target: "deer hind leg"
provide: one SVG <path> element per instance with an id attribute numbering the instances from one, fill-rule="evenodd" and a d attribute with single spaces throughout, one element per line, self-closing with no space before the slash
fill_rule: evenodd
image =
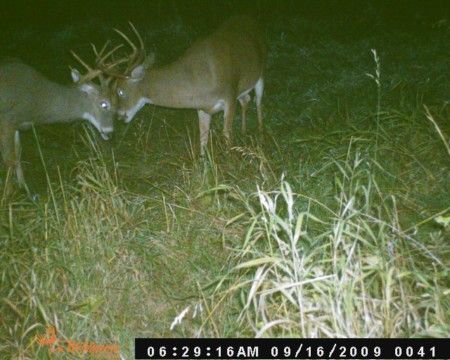
<path id="1" fill-rule="evenodd" d="M 257 81 L 257 82 L 255 86 L 255 100 L 257 109 L 257 113 L 259 130 L 261 133 L 263 129 L 263 124 L 262 103 L 262 98 L 264 90 L 264 81 L 262 77 Z"/>
<path id="2" fill-rule="evenodd" d="M 242 133 L 245 134 L 246 132 L 246 114 L 248 107 L 248 105 L 251 99 L 250 95 L 248 93 L 239 97 L 238 99 L 240 103 L 242 112 L 242 125 L 241 123 L 242 129 Z"/>
<path id="3" fill-rule="evenodd" d="M 201 110 L 198 110 L 199 123 L 200 139 L 200 152 L 201 156 L 203 156 L 208 142 L 210 125 L 211 119 L 211 115 Z"/>
<path id="4" fill-rule="evenodd" d="M 235 97 L 225 103 L 224 112 L 224 124 L 223 133 L 226 141 L 229 145 L 231 142 L 231 136 L 232 124 L 236 107 L 236 104 Z"/>

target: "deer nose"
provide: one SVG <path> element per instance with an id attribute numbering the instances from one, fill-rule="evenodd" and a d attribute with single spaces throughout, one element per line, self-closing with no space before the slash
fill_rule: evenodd
<path id="1" fill-rule="evenodd" d="M 126 114 L 126 112 L 124 111 L 118 111 L 117 116 L 117 118 L 121 121 L 125 121 L 127 117 Z"/>
<path id="2" fill-rule="evenodd" d="M 110 136 L 110 135 L 113 131 L 113 128 L 111 127 L 105 127 L 107 128 L 102 128 L 101 131 L 101 135 L 104 140 L 109 140 Z"/>

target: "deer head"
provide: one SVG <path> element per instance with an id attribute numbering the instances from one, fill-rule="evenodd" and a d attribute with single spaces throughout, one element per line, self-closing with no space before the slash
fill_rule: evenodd
<path id="1" fill-rule="evenodd" d="M 155 61 L 155 57 L 154 53 L 146 56 L 142 38 L 133 24 L 129 22 L 130 27 L 138 40 L 139 45 L 135 45 L 125 33 L 117 29 L 114 29 L 126 42 L 130 47 L 132 52 L 126 56 L 116 61 L 110 63 L 102 62 L 101 67 L 102 71 L 107 74 L 116 78 L 116 82 L 113 87 L 117 100 L 117 111 L 119 116 L 126 122 L 130 122 L 138 111 L 146 104 L 151 101 L 147 98 L 142 96 L 142 92 L 140 87 L 144 79 L 147 70 L 151 68 Z M 125 64 L 125 69 L 120 73 L 114 70 L 119 64 Z M 120 44 L 116 49 L 121 46 Z"/>
<path id="2" fill-rule="evenodd" d="M 94 125 L 104 139 L 108 139 L 110 134 L 113 130 L 113 123 L 116 106 L 116 97 L 113 93 L 109 85 L 113 78 L 106 76 L 100 67 L 104 62 L 116 49 L 104 54 L 108 43 L 106 43 L 99 53 L 93 44 L 92 46 L 96 57 L 96 67 L 92 68 L 74 52 L 71 52 L 81 65 L 86 68 L 87 72 L 83 76 L 77 69 L 71 68 L 71 76 L 78 89 L 82 93 L 83 103 L 83 113 L 80 115 Z M 94 83 L 93 79 L 99 79 L 99 84 Z"/>

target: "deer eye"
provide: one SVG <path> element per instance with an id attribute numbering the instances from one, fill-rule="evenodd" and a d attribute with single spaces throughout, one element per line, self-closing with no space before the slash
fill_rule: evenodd
<path id="1" fill-rule="evenodd" d="M 118 89 L 117 93 L 119 97 L 124 97 L 125 95 L 123 90 L 122 89 Z"/>
<path id="2" fill-rule="evenodd" d="M 103 102 L 102 100 L 100 104 L 102 108 L 102 109 L 107 110 L 110 108 L 110 104 L 107 101 L 103 100 Z"/>

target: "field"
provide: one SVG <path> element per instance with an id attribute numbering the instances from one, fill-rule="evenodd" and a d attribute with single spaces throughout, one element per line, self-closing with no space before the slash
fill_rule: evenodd
<path id="1" fill-rule="evenodd" d="M 294 16 L 288 19 L 274 18 L 266 25 L 269 53 L 264 100 L 265 132 L 257 134 L 255 107 L 250 107 L 248 135 L 240 134 L 240 116 L 235 116 L 232 147 L 223 142 L 221 115 L 215 115 L 208 156 L 200 158 L 196 111 L 145 107 L 129 125 L 118 123 L 113 139 L 105 143 L 89 125 L 79 123 L 41 127 L 22 133 L 24 172 L 34 197 L 29 198 L 22 192 L 0 196 L 0 356 L 5 359 L 87 358 L 93 354 L 65 352 L 49 355 L 49 347 L 38 344 L 36 336 L 54 325 L 59 339 L 119 345 L 122 358 L 131 359 L 135 337 L 450 337 L 449 306 L 449 174 L 450 95 L 449 21 L 425 22 L 412 29 L 381 22 L 344 24 Z M 100 44 L 113 34 L 109 25 L 92 22 L 42 34 L 37 42 L 31 29 L 4 35 L 1 54 L 16 53 L 55 81 L 69 82 L 70 48 L 88 55 L 90 40 Z M 156 48 L 158 65 L 173 60 L 206 29 L 175 19 L 169 25 L 136 23 L 149 48 Z M 3 189 L 6 175 L 2 166 L 0 176 Z"/>

